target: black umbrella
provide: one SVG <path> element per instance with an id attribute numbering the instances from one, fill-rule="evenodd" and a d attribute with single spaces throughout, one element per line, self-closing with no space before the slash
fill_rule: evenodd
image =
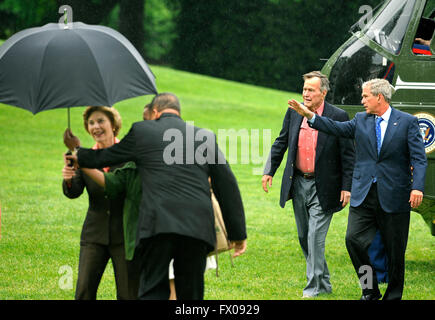
<path id="1" fill-rule="evenodd" d="M 40 27 L 23 30 L 12 36 L 0 46 L 0 102 L 28 110 L 34 114 L 45 110 L 77 106 L 94 105 L 113 106 L 116 102 L 129 98 L 144 95 L 157 93 L 155 82 L 155 77 L 141 56 L 131 43 L 122 35 L 111 28 L 75 22 L 67 25 L 52 23 Z"/>

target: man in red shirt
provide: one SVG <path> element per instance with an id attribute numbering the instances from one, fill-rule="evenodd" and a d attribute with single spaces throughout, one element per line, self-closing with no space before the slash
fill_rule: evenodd
<path id="1" fill-rule="evenodd" d="M 299 240 L 303 252 L 306 259 L 307 270 L 307 284 L 303 291 L 303 297 L 314 297 L 323 293 L 328 293 L 332 291 L 329 272 L 325 258 L 325 241 L 333 213 L 341 210 L 349 203 L 354 159 L 354 149 L 353 140 L 340 138 L 322 133 L 308 126 L 307 120 L 291 109 L 287 109 L 282 128 L 272 147 L 262 180 L 263 189 L 266 193 L 272 184 L 273 176 L 280 165 L 286 151 L 288 150 L 286 165 L 282 180 L 280 200 L 280 205 L 283 209 L 286 201 L 292 199 Z M 303 100 L 304 105 L 317 114 L 327 116 L 339 121 L 348 121 L 349 117 L 345 111 L 324 101 L 329 87 L 329 81 L 326 76 L 316 70 L 304 75 Z"/>

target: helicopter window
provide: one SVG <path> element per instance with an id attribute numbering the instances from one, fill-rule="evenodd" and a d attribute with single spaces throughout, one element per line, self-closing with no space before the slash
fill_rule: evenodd
<path id="1" fill-rule="evenodd" d="M 413 10 L 415 4 L 415 0 L 392 0 L 374 20 L 371 24 L 367 26 L 363 32 L 370 38 L 395 55 L 399 54 L 402 44 Z"/>
<path id="2" fill-rule="evenodd" d="M 331 89 L 328 93 L 327 100 L 333 104 L 350 105 L 360 105 L 362 85 L 366 80 L 377 78 L 382 78 L 392 83 L 395 73 L 395 64 L 377 52 L 372 49 L 357 38 L 352 38 L 354 39 L 348 42 L 331 70 L 329 77 Z"/>
<path id="3" fill-rule="evenodd" d="M 430 50 L 430 46 L 431 40 L 433 36 L 435 28 L 435 1 L 428 1 L 424 10 L 424 12 L 420 20 L 418 28 L 416 34 L 414 38 L 414 43 L 412 48 L 412 52 L 416 55 L 432 55 Z"/>

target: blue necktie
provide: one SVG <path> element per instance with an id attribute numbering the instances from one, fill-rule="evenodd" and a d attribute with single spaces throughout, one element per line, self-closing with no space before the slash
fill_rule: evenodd
<path id="1" fill-rule="evenodd" d="M 381 140 L 382 136 L 381 135 L 381 131 L 380 122 L 383 120 L 382 117 L 377 117 L 376 120 L 376 130 L 377 148 L 377 154 L 379 155 L 381 148 Z M 377 180 L 376 176 L 375 178 L 374 176 L 373 182 L 376 182 Z"/>
<path id="2" fill-rule="evenodd" d="M 382 117 L 377 117 L 376 122 L 376 129 L 377 147 L 377 151 L 378 155 L 379 155 L 381 147 L 381 131 L 380 122 L 383 120 Z"/>

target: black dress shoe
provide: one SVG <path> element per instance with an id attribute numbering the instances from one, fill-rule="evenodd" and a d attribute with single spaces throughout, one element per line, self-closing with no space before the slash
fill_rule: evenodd
<path id="1" fill-rule="evenodd" d="M 376 293 L 364 295 L 361 296 L 360 300 L 378 300 L 382 297 L 381 293 L 377 292 L 379 293 Z"/>

